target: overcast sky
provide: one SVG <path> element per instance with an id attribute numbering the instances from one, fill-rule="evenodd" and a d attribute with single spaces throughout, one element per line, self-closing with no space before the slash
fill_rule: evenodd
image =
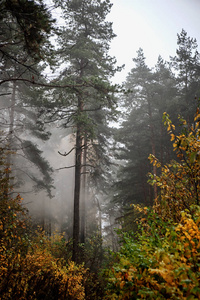
<path id="1" fill-rule="evenodd" d="M 200 47 L 200 0 L 110 0 L 113 4 L 111 12 L 108 16 L 108 20 L 113 22 L 113 30 L 117 37 L 112 41 L 110 54 L 117 58 L 118 65 L 126 64 L 126 66 L 124 70 L 116 75 L 114 81 L 116 83 L 121 83 L 125 80 L 128 73 L 134 65 L 131 59 L 137 56 L 136 51 L 141 47 L 144 51 L 147 63 L 149 67 L 153 67 L 156 64 L 159 53 L 165 60 L 169 60 L 169 56 L 173 56 L 176 54 L 177 42 L 177 33 L 181 32 L 182 28 L 185 29 L 189 36 L 197 39 L 197 42 Z"/>

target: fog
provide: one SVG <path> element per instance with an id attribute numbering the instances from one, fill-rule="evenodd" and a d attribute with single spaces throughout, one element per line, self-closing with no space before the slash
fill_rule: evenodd
<path id="1" fill-rule="evenodd" d="M 21 84 L 12 83 L 8 86 L 2 85 L 3 96 L 0 105 L 1 128 L 3 129 L 3 143 L 11 152 L 8 157 L 8 163 L 11 164 L 12 177 L 11 184 L 13 188 L 11 193 L 13 197 L 20 194 L 23 199 L 21 204 L 27 208 L 32 219 L 35 225 L 39 225 L 49 235 L 56 231 L 62 232 L 67 240 L 72 238 L 73 228 L 74 200 L 75 162 L 75 134 L 72 127 L 67 128 L 63 128 L 62 122 L 46 122 L 48 118 L 44 111 L 41 115 L 41 109 L 33 106 L 30 102 L 35 100 L 34 88 Z M 104 193 L 100 183 L 97 189 L 91 179 L 91 174 L 95 173 L 95 168 L 91 167 L 82 168 L 81 182 L 82 180 L 80 200 L 80 223 L 86 237 L 96 232 L 102 235 L 102 231 L 109 227 L 109 221 L 107 220 L 106 205 L 107 197 Z M 98 167 L 98 161 L 93 152 L 93 147 L 88 145 L 89 160 Z M 25 96 L 27 92 L 30 93 L 28 98 Z M 113 236 L 113 229 L 111 229 L 112 234 Z M 109 240 L 105 243 L 109 244 Z"/>
<path id="2" fill-rule="evenodd" d="M 80 235 L 97 232 L 104 236 L 105 243 L 109 243 L 107 236 L 111 237 L 112 247 L 116 248 L 114 229 L 117 225 L 116 220 L 125 212 L 132 202 L 151 204 L 154 195 L 147 184 L 146 174 L 151 171 L 147 157 L 151 153 L 160 156 L 163 161 L 171 156 L 161 119 L 164 111 L 171 112 L 175 121 L 178 113 L 191 120 L 196 108 L 196 101 L 199 91 L 198 80 L 199 58 L 197 40 L 189 37 L 183 28 L 182 19 L 175 30 L 170 23 L 170 32 L 161 31 L 158 24 L 163 13 L 164 4 L 157 7 L 158 0 L 145 6 L 136 0 L 133 7 L 131 1 L 113 3 L 113 13 L 106 15 L 110 8 L 100 13 L 97 8 L 101 1 L 82 6 L 70 6 L 70 1 L 66 2 L 66 8 L 55 8 L 54 2 L 49 1 L 60 31 L 59 37 L 47 36 L 46 44 L 41 46 L 44 57 L 40 56 L 39 63 L 30 54 L 30 49 L 26 49 L 26 42 L 18 41 L 19 47 L 12 45 L 14 39 L 13 32 L 17 23 L 10 29 L 10 18 L 5 19 L 10 41 L 10 48 L 2 44 L 0 71 L 1 84 L 0 105 L 0 121 L 2 132 L 2 145 L 8 150 L 7 165 L 11 165 L 12 174 L 9 181 L 13 187 L 12 195 L 20 194 L 23 198 L 22 205 L 27 208 L 35 224 L 40 226 L 50 235 L 55 231 L 64 232 L 66 239 L 72 239 L 75 196 L 75 165 L 81 166 L 80 185 Z M 127 61 L 125 70 L 116 74 L 123 74 L 120 84 L 124 79 L 124 72 L 128 75 L 122 89 L 111 84 L 115 73 L 116 60 L 121 65 Z M 172 11 L 167 10 L 163 29 L 168 28 L 168 16 Z M 97 9 L 101 22 L 96 22 L 92 10 Z M 2 30 L 0 36 L 3 42 L 7 41 L 7 37 Z M 119 37 L 113 39 L 115 30 L 112 33 L 112 22 Z M 188 60 L 194 64 L 189 66 L 189 81 L 185 80 L 188 75 Z M 169 50 L 165 47 L 168 43 L 167 39 L 171 37 Z M 186 61 L 182 48 L 190 57 Z M 177 53 L 180 57 L 171 57 L 169 61 L 164 60 Z M 154 22 L 154 6 L 157 14 Z M 173 21 L 177 15 L 173 10 Z M 48 42 L 53 42 L 52 50 Z M 174 6 L 175 12 L 180 7 Z M 176 46 L 177 36 L 180 40 Z M 175 48 L 180 46 L 179 53 Z M 148 83 L 148 91 L 144 83 Z M 197 7 L 193 4 L 192 11 Z M 116 127 L 111 131 L 112 124 Z M 76 161 L 81 157 L 80 164 Z M 134 19 L 134 23 L 127 22 Z"/>
<path id="3" fill-rule="evenodd" d="M 48 161 L 53 170 L 53 186 L 51 190 L 52 197 L 49 197 L 48 193 L 45 189 L 40 191 L 33 191 L 33 182 L 26 177 L 23 186 L 13 188 L 17 194 L 19 191 L 23 199 L 22 204 L 27 208 L 34 222 L 40 226 L 50 235 L 55 231 L 63 233 L 66 239 L 72 238 L 73 225 L 74 193 L 74 179 L 75 151 L 70 151 L 75 146 L 75 135 L 68 130 L 52 126 L 48 128 L 51 133 L 50 139 L 44 142 L 37 141 L 39 147 L 42 152 L 42 156 Z M 94 192 L 94 188 L 91 186 L 84 191 L 82 186 L 81 192 L 80 207 L 80 215 L 81 219 L 85 214 L 86 230 L 93 231 L 98 230 L 100 233 L 102 224 L 99 205 L 102 205 L 103 200 L 102 195 L 98 201 L 98 203 Z M 19 167 L 22 168 L 28 173 L 28 169 L 31 168 L 35 175 L 42 180 L 42 175 L 35 166 L 23 161 Z M 83 212 L 83 197 L 85 202 L 85 208 Z M 64 156 L 64 154 L 70 152 L 69 155 Z M 97 222 L 93 222 L 95 218 Z M 98 223 L 100 227 L 96 227 Z"/>
<path id="4" fill-rule="evenodd" d="M 58 151 L 63 153 L 69 150 L 74 147 L 74 136 L 69 134 L 65 136 L 67 137 L 62 137 L 66 131 L 59 128 L 51 129 L 51 136 L 49 140 L 41 145 L 41 149 L 45 157 L 49 162 L 53 169 L 53 175 L 54 179 L 52 191 L 52 198 L 48 197 L 47 193 L 44 191 L 37 193 L 33 193 L 26 198 L 28 202 L 26 206 L 34 217 L 44 221 L 45 224 L 44 229 L 47 231 L 51 230 L 51 232 L 56 230 L 59 232 L 67 232 L 68 236 L 72 237 L 71 236 L 73 220 L 73 204 L 74 182 L 74 167 L 65 169 L 59 170 L 60 168 L 74 166 L 74 153 L 72 152 L 66 157 L 59 155 Z"/>

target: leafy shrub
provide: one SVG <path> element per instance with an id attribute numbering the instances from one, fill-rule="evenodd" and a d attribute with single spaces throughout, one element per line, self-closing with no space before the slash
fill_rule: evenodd
<path id="1" fill-rule="evenodd" d="M 129 234 L 123 233 L 123 244 L 119 253 L 112 254 L 117 261 L 110 269 L 104 270 L 108 279 L 107 292 L 105 299 L 194 299 L 200 299 L 200 229 L 199 225 L 200 221 L 200 209 L 196 207 L 194 220 L 189 213 L 183 212 L 181 216 L 181 220 L 179 224 L 175 226 L 173 224 L 164 222 L 154 213 L 149 213 L 142 235 L 138 236 L 138 242 Z M 147 226 L 151 226 L 154 221 L 154 226 L 160 229 L 161 234 L 157 231 L 150 231 L 146 230 Z"/>
<path id="2" fill-rule="evenodd" d="M 171 219 L 177 222 L 180 220 L 180 212 L 186 209 L 190 210 L 192 204 L 200 205 L 200 185 L 199 181 L 200 175 L 200 141 L 199 137 L 200 133 L 200 114 L 198 108 L 194 120 L 193 125 L 189 126 L 186 121 L 179 117 L 180 123 L 182 126 L 182 132 L 178 135 L 175 134 L 175 126 L 174 126 L 166 113 L 163 115 L 164 122 L 170 135 L 174 150 L 176 152 L 178 160 L 177 161 L 173 161 L 161 167 L 160 162 L 152 155 L 149 157 L 152 164 L 158 168 L 161 168 L 161 176 L 154 176 L 153 174 L 149 174 L 150 178 L 149 182 L 153 185 L 156 184 L 160 189 L 160 194 L 154 203 L 154 209 L 162 218 L 167 220 Z"/>
<path id="3" fill-rule="evenodd" d="M 156 184 L 160 189 L 160 195 L 156 198 L 152 209 L 143 208 L 145 217 L 140 219 L 139 224 L 140 231 L 137 237 L 134 233 L 121 233 L 122 237 L 122 245 L 120 251 L 114 254 L 114 263 L 104 270 L 104 274 L 107 278 L 106 299 L 170 299 L 179 300 L 200 299 L 200 209 L 199 205 L 200 187 L 200 114 L 198 108 L 193 125 L 189 126 L 184 119 L 179 118 L 183 128 L 182 133 L 176 137 L 175 132 L 175 128 L 167 114 L 164 115 L 164 122 L 173 142 L 173 146 L 179 161 L 174 161 L 162 167 L 159 161 L 151 154 L 150 159 L 151 163 L 158 168 L 161 168 L 161 176 L 156 176 L 150 173 L 150 182 L 152 185 Z"/>
<path id="4" fill-rule="evenodd" d="M 66 261 L 63 257 L 63 253 L 65 246 L 62 235 L 55 235 L 49 240 L 39 229 L 34 235 L 30 234 L 29 223 L 29 217 L 27 211 L 22 207 L 21 203 L 22 199 L 19 194 L 16 198 L 11 198 L 10 194 L 11 190 L 10 184 L 10 169 L 6 162 L 6 153 L 2 147 L 0 150 L 0 215 L 0 288 L 2 300 L 13 299 L 40 299 L 44 300 L 59 299 L 81 300 L 85 298 L 84 284 L 86 271 L 82 265 L 77 266 L 71 261 Z"/>

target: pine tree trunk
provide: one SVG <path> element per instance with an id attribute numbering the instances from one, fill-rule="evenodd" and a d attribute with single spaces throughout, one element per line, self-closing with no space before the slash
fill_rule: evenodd
<path id="1" fill-rule="evenodd" d="M 13 88 L 11 100 L 11 104 L 9 114 L 9 126 L 8 141 L 8 145 L 10 150 L 12 150 L 13 145 L 13 141 L 14 125 L 14 114 L 15 110 L 16 94 L 16 83 L 14 80 L 13 84 Z M 7 163 L 8 167 L 10 167 L 12 162 L 11 161 L 11 155 L 12 154 L 8 153 L 7 158 Z M 7 173 L 7 177 L 9 180 L 9 173 Z"/>
<path id="2" fill-rule="evenodd" d="M 81 124 L 79 121 L 77 124 L 76 141 L 75 162 L 75 175 L 74 196 L 74 209 L 73 230 L 73 247 L 72 260 L 77 263 L 79 262 L 79 246 L 80 226 L 80 200 L 81 180 L 81 175 L 82 155 L 82 131 Z M 78 109 L 79 115 L 80 117 L 82 110 L 83 112 L 83 103 L 81 97 L 79 97 L 78 102 Z"/>
<path id="3" fill-rule="evenodd" d="M 85 228 L 86 212 L 85 208 L 86 202 L 86 191 L 87 179 L 86 168 L 87 146 L 87 141 L 85 136 L 84 140 L 83 155 L 83 160 L 82 177 L 82 186 L 81 209 L 81 234 L 80 238 L 81 244 L 84 244 L 85 242 L 85 233 L 86 229 Z"/>
<path id="4" fill-rule="evenodd" d="M 155 138 L 154 127 L 152 117 L 152 110 L 150 101 L 152 100 L 149 99 L 147 100 L 148 104 L 148 111 L 150 123 L 151 139 L 152 154 L 155 156 L 156 156 L 155 143 Z M 157 191 L 157 187 L 155 183 L 153 187 L 154 191 L 154 199 L 157 198 L 158 193 Z M 153 172 L 155 178 L 157 174 L 157 172 L 156 165 L 155 167 L 153 164 Z"/>

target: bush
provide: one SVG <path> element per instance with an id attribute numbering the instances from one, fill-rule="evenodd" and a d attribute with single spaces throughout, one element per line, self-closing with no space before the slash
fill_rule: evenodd
<path id="1" fill-rule="evenodd" d="M 40 299 L 44 300 L 59 299 L 81 300 L 85 298 L 84 284 L 86 271 L 82 265 L 76 266 L 74 263 L 63 258 L 63 253 L 65 246 L 62 235 L 55 235 L 49 240 L 44 233 L 39 230 L 34 234 L 30 231 L 28 212 L 22 207 L 21 203 L 22 199 L 19 194 L 16 198 L 11 198 L 10 194 L 11 190 L 10 184 L 10 176 L 11 172 L 9 167 L 6 163 L 6 153 L 2 147 L 0 150 L 0 207 L 0 288 L 2 300 L 13 299 L 25 299 Z"/>
<path id="2" fill-rule="evenodd" d="M 150 184 L 157 185 L 160 189 L 160 195 L 156 198 L 152 209 L 143 208 L 145 217 L 140 219 L 139 224 L 140 232 L 136 238 L 135 233 L 121 233 L 122 239 L 122 245 L 120 251 L 114 254 L 114 263 L 104 270 L 104 274 L 107 278 L 106 299 L 172 299 L 176 300 L 191 299 L 200 299 L 200 209 L 199 205 L 200 187 L 200 142 L 199 138 L 200 132 L 200 114 L 198 109 L 194 119 L 194 124 L 190 127 L 185 120 L 179 118 L 183 128 L 181 135 L 175 135 L 175 128 L 167 114 L 164 114 L 164 122 L 173 142 L 174 151 L 177 153 L 178 161 L 174 161 L 162 167 L 158 160 L 151 154 L 150 160 L 157 168 L 161 168 L 161 176 L 156 176 L 150 173 Z"/>
<path id="3" fill-rule="evenodd" d="M 105 299 L 196 299 L 200 299 L 200 208 L 193 208 L 194 219 L 188 212 L 182 212 L 181 216 L 181 220 L 179 224 L 175 226 L 173 224 L 164 222 L 154 213 L 149 212 L 142 235 L 139 236 L 137 243 L 131 234 L 123 233 L 123 244 L 119 253 L 112 254 L 117 262 L 111 268 L 104 271 L 108 279 L 107 292 Z M 146 230 L 153 223 L 156 230 Z"/>

